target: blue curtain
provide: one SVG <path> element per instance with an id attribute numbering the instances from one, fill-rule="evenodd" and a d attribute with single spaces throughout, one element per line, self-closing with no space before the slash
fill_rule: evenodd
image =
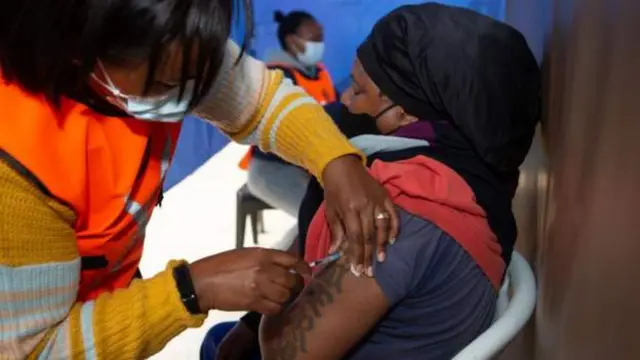
<path id="1" fill-rule="evenodd" d="M 184 121 L 173 160 L 164 183 L 164 190 L 166 191 L 181 181 L 192 173 L 229 143 L 229 139 L 220 132 L 213 126 L 193 116 L 188 116 Z M 244 16 L 239 1 L 236 1 L 236 13 L 234 16 L 234 22 L 232 30 L 232 38 L 239 43 L 243 42 L 245 25 Z M 252 49 L 250 53 L 255 55 Z"/>
<path id="2" fill-rule="evenodd" d="M 331 72 L 339 90 L 344 90 L 348 85 L 350 67 L 354 59 L 356 48 L 377 20 L 391 10 L 403 4 L 417 4 L 425 1 L 397 0 L 254 0 L 255 28 L 255 35 L 250 52 L 259 58 L 263 57 L 268 51 L 279 47 L 276 35 L 276 25 L 273 19 L 273 12 L 277 10 L 288 11 L 300 9 L 310 12 L 324 25 L 327 48 L 325 62 Z M 228 143 L 228 139 L 219 133 L 214 127 L 195 118 L 190 117 L 185 120 L 175 156 L 164 187 L 169 188 L 190 174 Z M 504 19 L 505 0 L 447 0 L 440 3 L 468 7 L 498 19 Z M 238 3 L 232 37 L 240 43 L 244 36 L 244 17 Z"/>

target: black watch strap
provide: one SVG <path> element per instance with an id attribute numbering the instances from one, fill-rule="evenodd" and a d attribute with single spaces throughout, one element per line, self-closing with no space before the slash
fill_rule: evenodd
<path id="1" fill-rule="evenodd" d="M 182 303 L 190 314 L 197 315 L 202 314 L 201 310 L 200 310 L 197 297 L 189 269 L 187 264 L 184 263 L 174 267 L 173 274 Z"/>

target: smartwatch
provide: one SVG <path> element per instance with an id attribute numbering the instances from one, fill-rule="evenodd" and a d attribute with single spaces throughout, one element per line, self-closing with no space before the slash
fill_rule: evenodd
<path id="1" fill-rule="evenodd" d="M 185 262 L 173 268 L 173 274 L 180 297 L 181 301 L 189 313 L 193 315 L 199 315 L 203 314 L 200 308 L 188 266 Z"/>

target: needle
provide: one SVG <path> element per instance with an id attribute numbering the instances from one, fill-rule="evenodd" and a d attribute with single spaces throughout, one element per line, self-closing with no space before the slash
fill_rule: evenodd
<path id="1" fill-rule="evenodd" d="M 337 260 L 342 256 L 339 252 L 335 252 L 325 257 L 308 263 L 308 264 L 310 268 L 316 268 L 314 267 L 325 265 Z M 295 270 L 291 269 L 290 268 L 289 272 L 295 274 Z"/>
<path id="2" fill-rule="evenodd" d="M 339 259 L 342 255 L 338 252 L 333 253 L 327 256 L 318 260 L 313 261 L 308 264 L 312 268 L 323 265 L 328 264 Z"/>

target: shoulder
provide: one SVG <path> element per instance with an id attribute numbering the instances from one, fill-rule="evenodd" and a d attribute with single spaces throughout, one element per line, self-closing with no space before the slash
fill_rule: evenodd
<path id="1" fill-rule="evenodd" d="M 415 291 L 417 286 L 422 283 L 434 263 L 440 255 L 439 252 L 443 244 L 455 244 L 455 240 L 430 221 L 402 209 L 398 209 L 400 233 L 393 245 L 389 245 L 386 249 L 386 258 L 384 262 L 374 261 L 374 267 L 375 279 L 389 301 L 394 304 L 399 301 L 409 293 Z"/>
<path id="2" fill-rule="evenodd" d="M 380 264 L 381 267 L 393 267 L 395 260 L 400 258 L 403 264 L 411 264 L 415 263 L 417 257 L 422 262 L 426 259 L 425 254 L 430 253 L 437 243 L 443 239 L 446 241 L 450 240 L 455 241 L 449 235 L 444 232 L 436 225 L 430 221 L 419 216 L 413 214 L 401 208 L 397 208 L 400 223 L 399 225 L 400 231 L 396 240 L 392 246 L 388 246 L 387 251 L 388 257 L 390 261 Z"/>

